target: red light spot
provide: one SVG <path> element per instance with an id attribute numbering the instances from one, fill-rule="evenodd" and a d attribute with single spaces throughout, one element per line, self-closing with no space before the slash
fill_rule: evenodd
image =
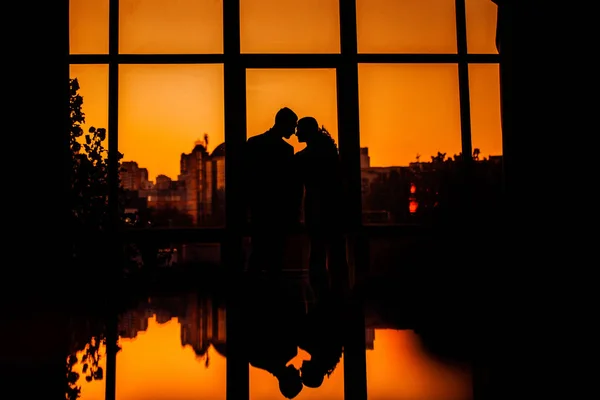
<path id="1" fill-rule="evenodd" d="M 409 211 L 411 214 L 416 212 L 418 208 L 418 202 L 415 200 L 411 200 L 409 203 Z"/>

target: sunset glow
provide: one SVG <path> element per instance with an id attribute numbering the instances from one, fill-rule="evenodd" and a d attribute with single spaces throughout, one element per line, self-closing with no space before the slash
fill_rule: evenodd
<path id="1" fill-rule="evenodd" d="M 209 364 L 207 368 L 205 358 L 198 358 L 190 346 L 181 347 L 181 326 L 176 318 L 160 325 L 154 316 L 149 318 L 146 332 L 139 332 L 135 339 L 121 339 L 119 343 L 122 349 L 117 355 L 116 400 L 160 400 L 225 399 L 226 381 L 226 359 L 210 347 L 208 351 Z M 411 331 L 382 329 L 375 329 L 374 350 L 367 350 L 367 373 L 368 395 L 370 400 L 385 400 L 392 398 L 443 400 L 470 400 L 472 396 L 470 371 L 445 365 L 427 355 L 421 348 L 418 336 Z M 343 399 L 343 356 L 336 369 L 319 389 L 304 388 L 295 400 L 319 399 Z M 250 367 L 250 398 L 254 400 L 282 400 L 283 396 L 279 393 L 276 379 L 266 371 Z M 104 400 L 105 380 L 86 383 L 82 378 L 79 383 L 82 387 L 82 400 Z M 301 350 L 292 362 L 297 368 L 302 360 L 309 359 L 311 355 Z"/>
<path id="2" fill-rule="evenodd" d="M 471 376 L 469 371 L 461 368 L 442 364 L 426 354 L 421 347 L 419 337 L 411 330 L 375 329 L 374 351 L 367 351 L 367 387 L 369 400 L 408 399 L 445 400 L 472 400 L 472 393 Z"/>
<path id="3" fill-rule="evenodd" d="M 457 365 L 436 357 L 413 330 L 396 330 L 390 321 L 420 320 L 419 308 L 377 314 L 376 306 L 391 306 L 383 290 L 398 291 L 389 275 L 422 279 L 423 266 L 440 265 L 457 246 L 454 239 L 438 240 L 436 235 L 411 236 L 427 229 L 442 232 L 457 221 L 495 221 L 506 206 L 500 91 L 500 58 L 495 44 L 497 5 L 488 0 L 460 0 L 288 0 L 239 0 L 239 44 L 237 40 L 237 2 L 224 4 L 225 0 L 70 0 L 70 78 L 78 80 L 85 118 L 82 129 L 107 128 L 104 146 L 123 154 L 120 167 L 111 156 L 108 168 L 89 146 L 78 147 L 77 102 L 71 91 L 71 183 L 75 227 L 89 233 L 97 222 L 99 232 L 115 232 L 127 251 L 87 253 L 86 235 L 75 235 L 73 259 L 86 265 L 100 253 L 119 258 L 133 288 L 119 312 L 116 370 L 106 371 L 105 345 L 100 348 L 103 379 L 87 381 L 81 364 L 76 365 L 82 400 L 227 400 L 227 357 L 264 366 L 265 370 L 249 365 L 249 400 L 283 400 L 276 376 L 299 342 L 315 355 L 312 365 L 330 371 L 346 338 L 365 333 L 366 374 L 352 361 L 350 346 L 345 367 L 344 356 L 319 388 L 304 387 L 294 400 L 344 400 L 345 388 L 360 387 L 364 381 L 345 379 L 345 375 L 366 379 L 368 400 L 473 400 L 473 366 Z M 244 309 L 243 332 L 234 330 L 228 276 L 222 269 L 250 275 L 262 268 L 267 276 L 277 271 L 277 285 L 288 275 L 301 279 L 301 297 L 289 303 L 289 325 L 285 311 L 259 317 L 266 303 L 285 307 L 294 290 L 286 285 L 261 301 Z M 274 135 L 257 141 L 262 150 L 243 146 L 243 139 L 262 134 L 274 126 L 276 112 L 287 106 L 300 117 L 314 117 L 342 147 L 341 156 L 313 129 L 305 133 L 311 148 L 296 157 Z M 355 308 L 328 308 L 339 293 L 321 295 L 317 281 L 352 292 L 362 262 L 365 276 L 380 275 L 383 285 L 368 284 L 364 312 L 369 326 L 356 328 Z M 83 335 L 106 325 L 91 318 L 81 323 Z M 242 296 L 264 291 L 259 279 L 249 281 Z M 105 396 L 110 373 L 116 373 L 116 396 Z M 291 362 L 297 368 L 312 355 L 300 349 Z M 297 153 L 306 147 L 294 135 L 287 140 Z M 277 338 L 290 339 L 271 353 L 265 352 Z M 240 370 L 230 367 L 230 386 L 238 383 Z M 356 43 L 352 36 L 356 2 Z M 278 248 L 272 232 L 285 241 Z M 81 349 L 79 336 L 72 347 Z M 427 252 L 429 243 L 439 251 Z"/>
<path id="4" fill-rule="evenodd" d="M 119 149 L 124 155 L 124 161 L 136 161 L 142 167 L 148 168 L 150 181 L 161 173 L 177 180 L 180 155 L 191 151 L 195 141 L 207 133 L 212 147 L 222 142 L 224 137 L 223 74 L 221 65 L 122 65 L 119 70 Z M 392 64 L 359 65 L 360 126 L 361 146 L 368 147 L 372 166 L 408 165 L 419 152 L 425 160 L 439 151 L 452 155 L 461 152 L 457 65 Z M 222 53 L 222 0 L 180 0 L 175 2 L 120 0 L 120 48 L 122 53 Z M 456 53 L 454 0 L 413 0 L 400 2 L 388 0 L 357 0 L 358 52 L 399 53 Z M 242 52 L 332 53 L 339 52 L 339 14 L 336 0 L 299 2 L 294 1 L 242 0 L 241 6 Z M 247 70 L 247 135 L 262 133 L 271 126 L 274 114 L 283 105 L 289 106 L 301 116 L 313 115 L 337 137 L 337 103 L 334 70 Z M 500 121 L 498 65 L 471 65 L 469 69 L 473 147 L 480 148 L 482 156 L 502 155 Z M 71 50 L 74 54 L 106 53 L 108 49 L 108 0 L 71 0 Z M 107 127 L 108 70 L 106 66 L 72 65 L 71 76 L 79 78 L 88 125 Z M 490 0 L 466 0 L 468 45 L 471 52 L 495 53 L 495 28 L 496 6 Z"/>

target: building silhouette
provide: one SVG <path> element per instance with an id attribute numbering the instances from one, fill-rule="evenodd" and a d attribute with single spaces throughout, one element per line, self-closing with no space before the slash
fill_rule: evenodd
<path id="1" fill-rule="evenodd" d="M 148 170 L 145 168 L 140 168 L 137 162 L 133 161 L 127 161 L 123 162 L 121 166 L 120 177 L 122 187 L 126 190 L 133 191 L 137 191 L 150 188 L 151 184 L 148 180 Z"/>
<path id="2" fill-rule="evenodd" d="M 189 216 L 191 225 L 219 225 L 224 223 L 225 215 L 225 143 L 220 144 L 210 154 L 207 150 L 207 145 L 206 141 L 196 141 L 191 153 L 182 153 L 180 157 L 180 172 L 176 180 L 163 174 L 158 175 L 155 182 L 149 181 L 147 168 L 139 168 L 137 161 L 128 161 L 123 163 L 120 176 L 125 195 L 126 207 L 129 213 L 144 213 L 148 210 L 159 211 L 170 211 L 167 220 L 171 221 L 174 212 Z"/>
<path id="3" fill-rule="evenodd" d="M 180 320 L 181 324 L 181 346 L 190 346 L 198 357 L 202 357 L 206 356 L 208 350 L 211 345 L 224 356 L 224 351 L 226 343 L 226 331 L 225 308 L 214 303 L 210 297 L 199 298 L 194 294 L 189 296 L 185 313 Z"/>

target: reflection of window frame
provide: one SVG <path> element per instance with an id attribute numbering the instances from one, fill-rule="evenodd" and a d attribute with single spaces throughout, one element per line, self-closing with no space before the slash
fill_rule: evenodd
<path id="1" fill-rule="evenodd" d="M 348 185 L 347 200 L 349 204 L 349 219 L 356 228 L 361 228 L 361 194 L 358 92 L 358 64 L 363 63 L 391 63 L 396 64 L 411 63 L 458 64 L 462 153 L 470 159 L 472 152 L 468 68 L 469 64 L 486 63 L 499 64 L 499 54 L 468 54 L 467 47 L 465 0 L 455 0 L 457 39 L 457 54 L 359 54 L 357 50 L 356 1 L 340 1 L 340 54 L 241 54 L 240 49 L 240 0 L 223 0 L 223 54 L 119 54 L 119 0 L 108 0 L 110 5 L 109 18 L 109 54 L 74 54 L 69 56 L 69 64 L 109 64 L 108 140 L 111 178 L 118 176 L 115 163 L 118 152 L 118 70 L 119 64 L 211 64 L 218 63 L 224 65 L 224 87 L 225 140 L 227 144 L 226 171 L 227 192 L 225 212 L 228 227 L 242 229 L 244 220 L 238 193 L 241 187 L 239 165 L 241 147 L 246 138 L 246 68 L 336 68 L 337 75 L 339 148 Z M 118 192 L 116 185 L 112 185 L 110 198 L 114 200 Z M 117 203 L 111 200 L 113 212 L 117 212 Z"/>

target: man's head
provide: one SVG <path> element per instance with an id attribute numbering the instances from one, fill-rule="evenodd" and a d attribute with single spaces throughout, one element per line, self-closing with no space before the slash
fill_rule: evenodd
<path id="1" fill-rule="evenodd" d="M 282 137 L 289 139 L 295 132 L 298 121 L 298 117 L 290 108 L 284 107 L 278 111 L 275 117 L 275 123 L 274 127 L 277 131 L 281 133 Z"/>

